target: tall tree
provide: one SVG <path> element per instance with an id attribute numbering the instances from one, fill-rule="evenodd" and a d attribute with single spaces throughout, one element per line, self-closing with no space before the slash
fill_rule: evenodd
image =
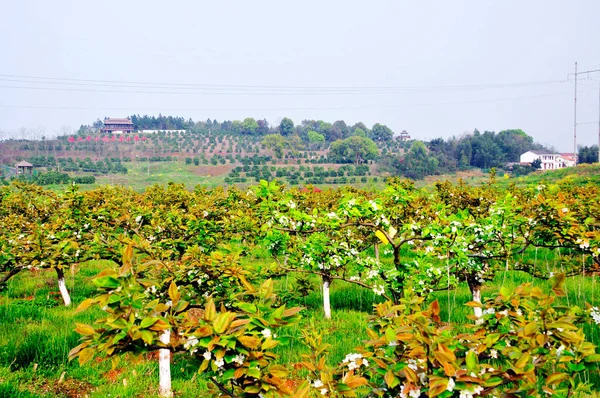
<path id="1" fill-rule="evenodd" d="M 243 134 L 252 135 L 256 135 L 258 131 L 259 127 L 259 125 L 255 119 L 250 117 L 244 119 L 242 123 L 242 132 Z"/>
<path id="2" fill-rule="evenodd" d="M 292 134 L 294 130 L 294 122 L 290 119 L 286 117 L 284 117 L 281 121 L 279 127 L 279 131 L 282 136 L 288 136 Z"/>
<path id="3" fill-rule="evenodd" d="M 377 123 L 373 125 L 372 132 L 371 134 L 374 141 L 390 141 L 393 137 L 393 133 L 391 129 L 385 125 L 384 125 Z"/>

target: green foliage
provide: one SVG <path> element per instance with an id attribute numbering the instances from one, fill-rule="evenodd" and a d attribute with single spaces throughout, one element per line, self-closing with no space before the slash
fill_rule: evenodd
<path id="1" fill-rule="evenodd" d="M 379 154 L 376 144 L 371 140 L 365 137 L 354 135 L 343 140 L 339 140 L 332 143 L 331 146 L 329 156 L 337 162 L 353 162 L 354 164 L 358 164 L 368 160 L 374 160 Z"/>
<path id="2" fill-rule="evenodd" d="M 486 301 L 483 314 L 466 333 L 441 322 L 439 305 L 436 300 L 423 310 L 423 298 L 417 296 L 409 290 L 399 305 L 388 302 L 377 305 L 369 323 L 369 340 L 350 354 L 336 367 L 329 367 L 324 360 L 328 346 L 322 343 L 321 337 L 307 334 L 305 339 L 312 352 L 302 364 L 311 374 L 311 387 L 322 394 L 338 394 L 342 396 L 355 396 L 356 392 L 371 393 L 377 396 L 425 396 L 434 397 L 510 395 L 541 396 L 545 394 L 564 398 L 575 392 L 589 392 L 589 385 L 579 382 L 578 373 L 584 370 L 595 370 L 600 357 L 592 344 L 586 341 L 582 330 L 578 325 L 585 320 L 585 312 L 577 307 L 562 307 L 554 304 L 555 296 L 563 294 L 562 285 L 565 279 L 564 275 L 555 277 L 552 293 L 546 294 L 537 288 L 525 284 L 512 291 L 504 288 L 499 295 Z M 468 303 L 480 307 L 481 303 Z"/>

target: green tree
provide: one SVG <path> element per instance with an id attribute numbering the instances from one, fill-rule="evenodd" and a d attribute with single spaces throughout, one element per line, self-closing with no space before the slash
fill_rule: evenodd
<path id="1" fill-rule="evenodd" d="M 252 135 L 256 135 L 258 131 L 259 127 L 259 125 L 255 119 L 250 117 L 244 119 L 242 123 L 242 132 L 243 134 Z"/>
<path id="2" fill-rule="evenodd" d="M 589 164 L 593 163 L 598 162 L 598 148 L 597 144 L 592 146 L 583 146 L 579 147 L 577 159 L 578 163 L 589 163 Z"/>
<path id="3" fill-rule="evenodd" d="M 269 134 L 265 136 L 261 142 L 261 144 L 274 151 L 277 158 L 282 158 L 284 149 L 286 144 L 286 140 L 282 136 L 278 134 Z"/>
<path id="4" fill-rule="evenodd" d="M 367 138 L 359 136 L 352 136 L 343 140 L 337 140 L 331 144 L 330 155 L 335 160 L 343 162 L 346 161 L 351 161 L 356 164 L 358 164 L 366 160 L 373 160 L 379 155 L 376 143 Z"/>
<path id="5" fill-rule="evenodd" d="M 286 117 L 284 117 L 281 121 L 279 127 L 280 134 L 283 136 L 288 136 L 292 134 L 294 130 L 294 122 L 290 119 Z"/>
<path id="6" fill-rule="evenodd" d="M 513 129 L 511 130 L 502 130 L 496 137 L 496 141 L 502 150 L 508 162 L 518 162 L 521 154 L 522 154 L 533 148 L 533 138 L 521 130 L 519 129 Z"/>
<path id="7" fill-rule="evenodd" d="M 325 136 L 315 131 L 308 131 L 307 135 L 310 145 L 311 143 L 311 148 L 313 148 L 325 142 Z"/>
<path id="8" fill-rule="evenodd" d="M 393 138 L 393 134 L 392 130 L 388 127 L 384 125 L 377 123 L 373 125 L 372 132 L 372 139 L 375 141 L 389 141 Z"/>

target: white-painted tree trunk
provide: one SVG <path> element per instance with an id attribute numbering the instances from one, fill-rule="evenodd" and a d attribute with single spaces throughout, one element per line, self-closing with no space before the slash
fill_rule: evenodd
<path id="1" fill-rule="evenodd" d="M 478 285 L 471 288 L 473 301 L 480 303 L 482 302 L 481 299 L 481 287 L 482 286 Z M 479 318 L 483 315 L 483 311 L 481 307 L 475 307 L 473 308 L 474 312 L 474 315 Z"/>
<path id="2" fill-rule="evenodd" d="M 331 317 L 330 296 L 330 283 L 331 281 L 327 278 L 323 277 L 323 301 L 324 315 L 326 319 L 330 319 Z"/>
<path id="3" fill-rule="evenodd" d="M 159 394 L 163 397 L 172 397 L 173 395 L 171 388 L 170 358 L 170 350 L 166 349 L 159 349 Z M 160 341 L 165 344 L 170 344 L 170 330 L 164 330 L 160 337 Z"/>
<path id="4" fill-rule="evenodd" d="M 66 306 L 70 306 L 71 303 L 71 299 L 68 291 L 66 287 L 64 272 L 61 268 L 56 268 L 57 275 L 58 279 L 58 287 L 65 305 Z"/>

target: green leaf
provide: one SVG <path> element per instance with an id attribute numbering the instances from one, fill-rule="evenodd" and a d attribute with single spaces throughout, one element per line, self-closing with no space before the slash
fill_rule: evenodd
<path id="1" fill-rule="evenodd" d="M 106 288 L 115 289 L 120 286 L 119 280 L 117 278 L 110 276 L 102 276 L 104 277 L 94 278 L 93 283 L 97 286 L 102 288 Z"/>
<path id="2" fill-rule="evenodd" d="M 141 337 L 144 342 L 145 343 L 149 345 L 152 344 L 154 337 L 153 333 L 151 331 L 147 330 L 143 330 L 140 332 L 141 336 Z"/>
<path id="3" fill-rule="evenodd" d="M 477 367 L 478 361 L 478 357 L 475 351 L 469 350 L 467 353 L 466 358 L 466 362 L 467 368 L 471 371 L 475 371 Z"/>
<path id="4" fill-rule="evenodd" d="M 246 373 L 248 376 L 253 377 L 257 379 L 260 379 L 261 377 L 261 373 L 259 369 L 255 368 L 249 368 Z"/>
<path id="5" fill-rule="evenodd" d="M 243 302 L 236 304 L 238 308 L 239 308 L 244 311 L 250 313 L 256 313 L 257 309 L 256 305 L 250 303 Z"/>
<path id="6" fill-rule="evenodd" d="M 151 318 L 144 318 L 141 323 L 140 326 L 140 328 L 144 329 L 148 328 L 153 325 L 158 321 L 158 318 L 154 317 L 149 317 Z"/>
<path id="7" fill-rule="evenodd" d="M 223 381 L 229 380 L 233 378 L 234 378 L 234 374 L 236 369 L 235 368 L 231 368 L 227 370 L 223 373 L 222 379 L 225 380 Z"/>

